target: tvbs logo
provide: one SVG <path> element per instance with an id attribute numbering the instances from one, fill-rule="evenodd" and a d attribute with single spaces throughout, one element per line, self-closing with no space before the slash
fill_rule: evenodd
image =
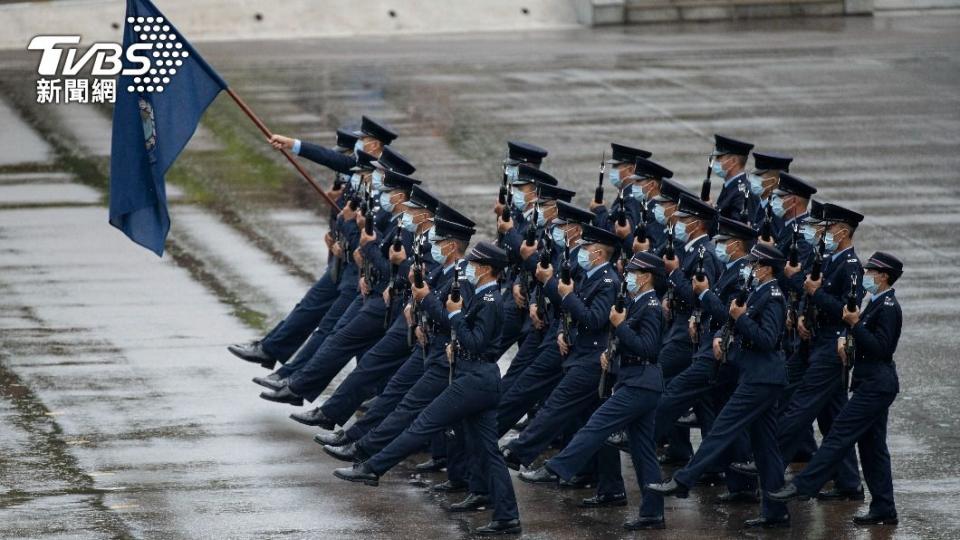
<path id="1" fill-rule="evenodd" d="M 132 83 L 126 87 L 127 92 L 145 93 L 162 92 L 190 54 L 171 27 L 160 17 L 127 17 L 127 24 L 131 26 L 134 33 L 134 41 L 124 49 L 120 44 L 109 42 L 95 42 L 81 54 L 79 35 L 45 35 L 35 36 L 28 45 L 27 49 L 41 51 L 38 73 L 42 78 L 38 80 L 38 102 L 44 102 L 42 92 L 48 92 L 46 101 L 60 102 L 58 90 L 62 88 L 66 94 L 78 88 L 114 86 L 115 80 L 103 78 L 121 75 L 132 77 Z M 89 68 L 89 75 L 94 77 L 92 86 L 89 80 L 77 77 L 85 68 Z M 47 77 L 66 77 L 62 79 L 47 79 Z M 68 94 L 65 102 L 71 101 Z"/>

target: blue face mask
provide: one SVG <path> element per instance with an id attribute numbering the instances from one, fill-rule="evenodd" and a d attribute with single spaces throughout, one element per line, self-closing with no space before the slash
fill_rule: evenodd
<path id="1" fill-rule="evenodd" d="M 637 281 L 637 277 L 635 273 L 628 273 L 626 277 L 626 282 L 629 293 L 635 294 L 639 291 L 640 287 L 639 283 Z"/>
<path id="2" fill-rule="evenodd" d="M 749 279 L 753 272 L 751 266 L 745 265 L 740 271 L 740 276 L 741 280 L 749 281 Z"/>
<path id="3" fill-rule="evenodd" d="M 372 186 L 375 190 L 383 190 L 383 185 L 384 173 L 380 170 L 375 170 L 372 174 L 371 180 Z"/>
<path id="4" fill-rule="evenodd" d="M 674 234 L 676 239 L 681 242 L 685 242 L 688 240 L 688 236 L 686 224 L 682 222 L 677 222 L 674 229 Z"/>
<path id="5" fill-rule="evenodd" d="M 833 253 L 837 249 L 838 243 L 835 238 L 833 232 L 826 232 L 824 237 L 826 252 Z"/>
<path id="6" fill-rule="evenodd" d="M 815 230 L 810 226 L 804 226 L 802 230 L 802 234 L 805 241 L 810 245 L 814 245 L 816 236 Z"/>
<path id="7" fill-rule="evenodd" d="M 617 188 L 620 188 L 622 184 L 622 181 L 620 177 L 619 169 L 615 167 L 611 167 L 608 173 L 608 179 L 613 186 Z"/>
<path id="8" fill-rule="evenodd" d="M 654 217 L 656 221 L 660 224 L 665 226 L 667 220 L 664 208 L 660 205 L 656 205 L 653 210 Z"/>
<path id="9" fill-rule="evenodd" d="M 380 207 L 387 212 L 392 212 L 395 206 L 391 201 L 391 192 L 381 192 L 379 198 Z"/>
<path id="10" fill-rule="evenodd" d="M 642 189 L 638 184 L 635 184 L 630 187 L 629 196 L 635 200 L 641 203 L 645 203 L 646 199 L 645 195 Z"/>
<path id="11" fill-rule="evenodd" d="M 563 246 L 565 243 L 565 233 L 561 227 L 558 226 L 551 229 L 551 237 L 554 243 L 559 246 Z"/>
<path id="12" fill-rule="evenodd" d="M 505 167 L 505 173 L 509 182 L 513 182 L 517 180 L 518 176 L 518 165 L 509 165 Z"/>
<path id="13" fill-rule="evenodd" d="M 592 268 L 592 264 L 590 260 L 590 255 L 587 249 L 583 248 L 578 251 L 577 260 L 578 264 L 583 270 L 588 271 Z"/>
<path id="14" fill-rule="evenodd" d="M 361 181 L 361 173 L 353 173 L 350 178 L 350 185 L 353 190 L 359 189 Z"/>
<path id="15" fill-rule="evenodd" d="M 523 211 L 525 209 L 526 205 L 525 193 L 521 191 L 517 190 L 512 193 L 512 202 L 515 209 L 519 211 Z"/>
<path id="16" fill-rule="evenodd" d="M 407 213 L 403 213 L 401 220 L 401 227 L 405 230 L 412 233 L 416 231 L 416 224 L 415 224 L 412 216 Z"/>
<path id="17" fill-rule="evenodd" d="M 873 275 L 869 274 L 864 274 L 862 281 L 862 285 L 864 289 L 868 292 L 875 295 L 878 291 L 879 286 L 876 282 Z"/>
<path id="18" fill-rule="evenodd" d="M 727 174 L 718 160 L 714 160 L 711 165 L 712 171 L 714 175 L 721 179 L 726 179 Z"/>
<path id="19" fill-rule="evenodd" d="M 752 173 L 747 175 L 748 180 L 750 185 L 750 192 L 754 195 L 759 197 L 763 191 L 762 178 L 758 175 Z"/>
<path id="20" fill-rule="evenodd" d="M 717 243 L 714 247 L 715 253 L 719 260 L 720 260 L 724 263 L 730 263 L 730 257 L 727 252 L 725 243 Z"/>
<path id="21" fill-rule="evenodd" d="M 478 282 L 478 277 L 476 273 L 476 267 L 472 264 L 467 264 L 464 271 L 464 277 L 471 285 L 476 286 Z"/>
<path id="22" fill-rule="evenodd" d="M 445 262 L 445 257 L 442 253 L 442 247 L 437 243 L 432 243 L 431 248 L 430 254 L 432 259 L 436 262 L 442 264 Z"/>
<path id="23" fill-rule="evenodd" d="M 773 196 L 770 200 L 771 209 L 774 215 L 775 215 L 779 218 L 783 218 L 786 211 L 783 199 L 777 196 Z"/>

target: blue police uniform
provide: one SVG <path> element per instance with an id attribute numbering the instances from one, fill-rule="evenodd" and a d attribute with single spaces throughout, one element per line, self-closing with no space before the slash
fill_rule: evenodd
<path id="1" fill-rule="evenodd" d="M 416 415 L 415 420 L 384 448 L 366 461 L 366 465 L 372 472 L 381 475 L 428 442 L 431 437 L 452 425 L 461 425 L 470 446 L 476 453 L 476 461 L 494 502 L 493 520 L 518 520 L 519 513 L 509 473 L 498 451 L 494 413 L 499 397 L 499 369 L 489 347 L 499 332 L 503 319 L 501 294 L 494 281 L 478 288 L 470 297 L 464 296 L 465 304 L 464 310 L 450 314 L 449 320 L 457 339 L 457 348 L 454 365 L 456 373 L 453 383 L 445 388 L 429 405 Z"/>
<path id="2" fill-rule="evenodd" d="M 871 494 L 870 513 L 879 516 L 896 516 L 890 459 L 886 441 L 888 410 L 899 391 L 899 383 L 893 358 L 899 340 L 902 324 L 902 311 L 892 288 L 873 297 L 861 313 L 859 322 L 850 330 L 855 342 L 855 351 L 851 384 L 853 395 L 834 419 L 833 424 L 813 458 L 793 481 L 801 494 L 812 496 L 830 479 L 835 468 L 846 459 L 854 444 L 858 446 L 866 484 Z"/>
<path id="3" fill-rule="evenodd" d="M 615 334 L 618 344 L 618 357 L 611 360 L 612 370 L 618 379 L 612 395 L 596 409 L 584 427 L 580 429 L 564 449 L 546 462 L 547 469 L 567 481 L 581 471 L 604 446 L 608 435 L 625 428 L 628 432 L 631 456 L 643 496 L 640 517 L 658 517 L 663 515 L 663 497 L 647 490 L 646 485 L 660 480 L 660 471 L 656 456 L 653 432 L 654 414 L 663 385 L 663 377 L 656 360 L 664 324 L 662 311 L 656 293 L 651 290 L 640 295 L 630 304 L 627 319 L 617 327 Z M 620 476 L 619 453 L 609 455 L 615 461 L 601 470 L 603 475 L 608 471 Z M 609 479 L 601 478 L 601 483 L 612 483 Z"/>
<path id="4" fill-rule="evenodd" d="M 836 350 L 837 338 L 843 335 L 842 310 L 853 277 L 859 284 L 864 271 L 854 250 L 850 247 L 829 257 L 824 263 L 821 288 L 806 301 L 812 301 L 817 309 L 817 322 L 810 347 L 809 363 L 801 382 L 783 411 L 777 428 L 779 446 L 784 460 L 789 460 L 794 456 L 806 430 L 816 418 L 824 435 L 829 433 L 833 420 L 847 402 L 847 392 L 843 387 L 842 365 Z M 837 471 L 835 486 L 840 491 L 855 491 L 860 489 L 860 476 L 855 453 L 852 448 Z M 863 293 L 858 291 L 858 303 Z"/>
<path id="5" fill-rule="evenodd" d="M 740 221 L 742 221 L 742 217 L 745 200 L 744 199 L 744 189 L 748 195 L 746 201 L 747 207 L 747 212 L 746 216 L 748 220 L 752 215 L 753 208 L 759 205 L 757 197 L 751 194 L 749 188 L 749 182 L 745 172 L 741 172 L 733 177 L 725 180 L 716 201 L 715 207 L 721 216 Z"/>
<path id="6" fill-rule="evenodd" d="M 736 320 L 734 327 L 735 339 L 728 353 L 739 372 L 738 386 L 718 415 L 711 429 L 689 463 L 674 475 L 674 480 L 688 488 L 696 483 L 697 478 L 710 467 L 723 458 L 744 430 L 748 430 L 754 455 L 760 474 L 760 487 L 767 491 L 779 489 L 783 484 L 784 466 L 776 446 L 776 402 L 786 382 L 786 374 L 781 347 L 781 340 L 785 319 L 785 300 L 774 278 L 757 287 L 747 299 L 746 312 Z M 764 497 L 761 514 L 768 519 L 780 519 L 787 515 L 786 505 L 772 501 Z"/>

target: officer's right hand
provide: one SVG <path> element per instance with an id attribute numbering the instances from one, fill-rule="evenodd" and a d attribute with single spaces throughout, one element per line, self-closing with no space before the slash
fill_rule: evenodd
<path id="1" fill-rule="evenodd" d="M 604 351 L 600 356 L 600 363 L 602 370 L 607 371 L 609 371 L 609 359 L 608 359 L 606 351 Z"/>
<path id="2" fill-rule="evenodd" d="M 713 338 L 713 353 L 715 358 L 719 360 L 722 359 L 721 340 L 720 338 Z"/>
<path id="3" fill-rule="evenodd" d="M 525 241 L 520 244 L 519 253 L 523 260 L 526 260 L 537 251 L 538 247 L 536 242 L 532 245 L 528 245 L 526 241 Z"/>
<path id="4" fill-rule="evenodd" d="M 398 250 L 391 247 L 389 251 L 389 261 L 391 264 L 398 265 L 403 263 L 407 259 L 407 255 L 404 247 L 401 245 Z"/>
<path id="5" fill-rule="evenodd" d="M 329 232 L 327 232 L 324 236 L 324 240 L 326 245 L 328 249 L 332 251 L 334 243 L 333 235 Z"/>
<path id="6" fill-rule="evenodd" d="M 801 316 L 798 321 L 798 325 L 797 328 L 800 335 L 803 340 L 809 341 L 811 338 L 811 334 L 805 323 L 805 317 Z"/>
<path id="7" fill-rule="evenodd" d="M 502 215 L 498 215 L 497 222 L 497 228 L 498 232 L 502 233 L 506 233 L 508 231 L 513 228 L 513 220 L 507 221 L 503 221 Z"/>
<path id="8" fill-rule="evenodd" d="M 591 212 L 595 212 L 598 208 L 600 208 L 604 206 L 603 202 L 598 203 L 593 199 L 592 198 L 589 204 L 589 209 Z"/>
<path id="9" fill-rule="evenodd" d="M 566 356 L 569 351 L 567 344 L 564 338 L 564 333 L 559 333 L 557 337 L 557 341 L 560 352 L 562 356 Z"/>
<path id="10" fill-rule="evenodd" d="M 794 265 L 789 263 L 785 265 L 784 269 L 784 273 L 787 278 L 791 277 L 801 270 L 801 266 L 800 266 L 798 261 L 798 263 Z"/>
<path id="11" fill-rule="evenodd" d="M 541 267 L 538 263 L 535 273 L 535 278 L 541 283 L 545 283 L 551 279 L 553 275 L 553 268 L 551 264 L 546 268 Z"/>
<path id="12" fill-rule="evenodd" d="M 512 294 L 516 305 L 521 307 L 526 305 L 526 298 L 523 293 L 519 284 L 514 284 L 512 288 Z"/>
<path id="13" fill-rule="evenodd" d="M 281 149 L 292 150 L 295 140 L 292 138 L 277 134 L 274 134 L 270 137 L 269 142 L 275 149 L 279 150 Z"/>
<path id="14" fill-rule="evenodd" d="M 404 309 L 403 313 L 408 326 L 412 326 L 414 321 L 413 320 L 413 307 L 411 304 L 407 304 Z"/>
<path id="15" fill-rule="evenodd" d="M 626 308 L 618 311 L 615 305 L 611 307 L 608 318 L 610 322 L 615 328 L 623 323 L 626 317 Z"/>
<path id="16" fill-rule="evenodd" d="M 627 223 L 621 227 L 618 222 L 614 222 L 614 232 L 619 239 L 624 239 L 630 234 L 632 230 L 631 221 L 627 218 Z"/>
<path id="17" fill-rule="evenodd" d="M 355 219 L 357 212 L 351 208 L 350 204 L 346 204 L 341 210 L 339 215 L 343 218 L 344 221 L 351 221 Z"/>
<path id="18" fill-rule="evenodd" d="M 430 293 L 430 288 L 425 280 L 422 287 L 417 287 L 416 284 L 411 284 L 411 289 L 413 298 L 417 301 L 420 301 Z"/>
<path id="19" fill-rule="evenodd" d="M 359 240 L 360 246 L 364 246 L 370 242 L 376 240 L 377 236 L 376 230 L 371 234 L 367 234 L 366 229 L 361 226 L 360 231 L 360 236 Z"/>
<path id="20" fill-rule="evenodd" d="M 635 238 L 632 245 L 634 254 L 635 253 L 649 251 L 650 247 L 650 241 L 649 237 L 643 242 L 639 242 Z"/>
<path id="21" fill-rule="evenodd" d="M 702 280 L 700 280 L 695 275 L 692 279 L 692 286 L 695 294 L 698 295 L 702 294 L 704 291 L 708 290 L 710 286 L 709 279 L 705 274 Z"/>
<path id="22" fill-rule="evenodd" d="M 504 205 L 499 202 L 498 198 L 495 204 L 493 210 L 495 214 L 495 215 L 500 216 L 502 213 L 504 206 Z"/>

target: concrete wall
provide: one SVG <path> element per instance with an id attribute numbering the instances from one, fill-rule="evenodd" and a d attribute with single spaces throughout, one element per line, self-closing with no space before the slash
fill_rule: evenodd
<path id="1" fill-rule="evenodd" d="M 190 41 L 236 39 L 240 37 L 261 39 L 407 33 L 518 30 L 572 26 L 579 24 L 574 0 L 194 0 L 154 0 L 154 2 Z M 31 37 L 38 34 L 82 34 L 82 42 L 119 40 L 121 23 L 125 14 L 125 0 L 72 0 L 62 1 L 0 4 L 0 48 L 25 48 Z"/>

